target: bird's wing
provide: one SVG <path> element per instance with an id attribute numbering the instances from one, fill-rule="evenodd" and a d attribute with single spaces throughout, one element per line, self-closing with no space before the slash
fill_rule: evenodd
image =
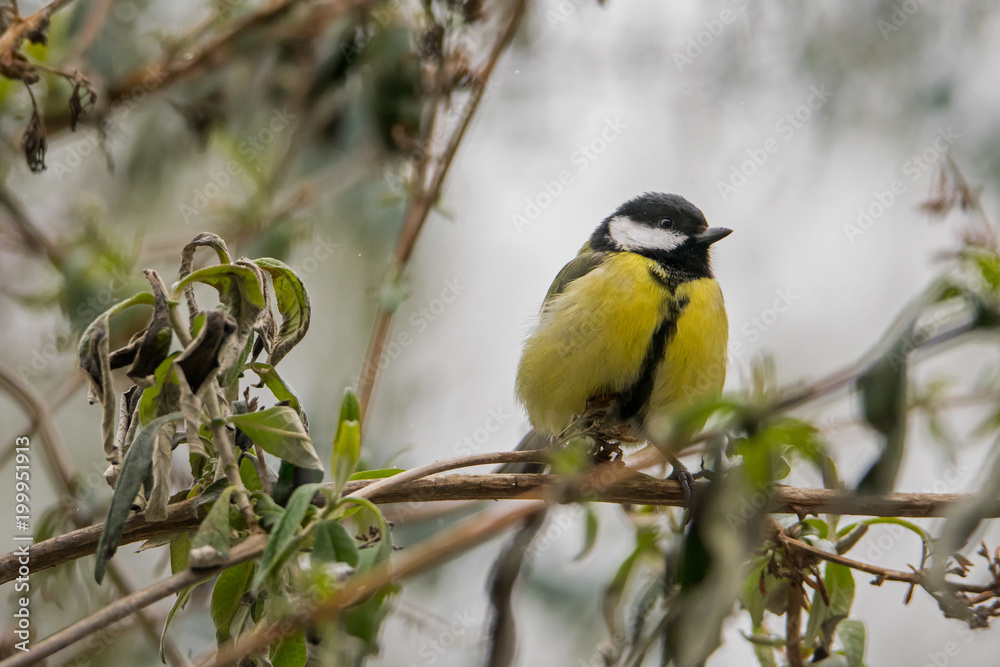
<path id="1" fill-rule="evenodd" d="M 605 252 L 583 252 L 564 266 L 554 279 L 545 297 L 546 303 L 556 296 L 563 292 L 570 283 L 584 276 L 601 265 L 609 254 Z"/>

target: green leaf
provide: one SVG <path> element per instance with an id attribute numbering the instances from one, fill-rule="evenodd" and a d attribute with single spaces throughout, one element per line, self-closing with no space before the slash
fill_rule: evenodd
<path id="1" fill-rule="evenodd" d="M 242 596 L 246 591 L 250 582 L 254 567 L 253 561 L 248 561 L 224 570 L 219 576 L 213 591 L 210 606 L 210 615 L 215 625 L 217 642 L 221 644 L 231 638 L 231 625 L 234 617 L 241 606 Z"/>
<path id="2" fill-rule="evenodd" d="M 355 393 L 351 388 L 346 388 L 341 404 L 340 415 L 331 453 L 331 470 L 335 484 L 334 490 L 335 494 L 339 495 L 344 485 L 356 468 L 360 456 L 361 442 L 361 415 L 360 404 Z"/>
<path id="3" fill-rule="evenodd" d="M 638 561 L 643 554 L 655 549 L 656 532 L 648 527 L 640 527 L 636 534 L 636 545 L 634 549 L 619 567 L 611 581 L 605 589 L 602 600 L 602 609 L 604 620 L 612 637 L 619 636 L 623 632 L 624 620 L 619 612 L 625 589 Z"/>
<path id="4" fill-rule="evenodd" d="M 777 663 L 773 647 L 763 645 L 756 643 L 751 643 L 752 649 L 760 667 L 777 667 Z M 764 630 L 755 626 L 754 630 L 755 634 Z"/>
<path id="5" fill-rule="evenodd" d="M 271 662 L 274 667 L 304 667 L 307 659 L 307 653 L 305 636 L 301 631 L 289 635 L 283 638 L 274 648 L 271 654 Z"/>
<path id="6" fill-rule="evenodd" d="M 117 549 L 129 514 L 142 485 L 150 473 L 152 464 L 152 452 L 161 428 L 169 422 L 183 417 L 179 411 L 155 419 L 138 433 L 122 462 L 122 467 L 96 550 L 95 580 L 101 584 L 108 562 Z"/>
<path id="7" fill-rule="evenodd" d="M 335 520 L 330 519 L 317 523 L 315 540 L 311 554 L 311 559 L 314 563 L 337 562 L 343 562 L 353 567 L 358 566 L 359 552 L 355 538 L 349 534 L 342 524 Z"/>
<path id="8" fill-rule="evenodd" d="M 302 468 L 285 461 L 281 461 L 275 483 L 272 492 L 272 498 L 278 505 L 285 506 L 294 490 L 302 485 L 322 482 L 324 475 L 324 471 L 310 468 Z"/>
<path id="9" fill-rule="evenodd" d="M 174 412 L 179 408 L 180 392 L 178 380 L 173 365 L 175 354 L 166 358 L 154 372 L 152 385 L 144 389 L 139 400 L 138 413 L 140 424 L 147 425 L 162 414 Z"/>
<path id="10" fill-rule="evenodd" d="M 905 519 L 894 517 L 875 517 L 859 522 L 866 525 L 889 524 L 898 525 L 914 533 L 925 543 L 930 544 L 933 538 L 930 533 L 921 527 Z"/>
<path id="11" fill-rule="evenodd" d="M 335 494 L 339 494 L 355 469 L 360 453 L 361 441 L 360 422 L 354 421 L 340 422 L 332 451 L 331 467 L 335 484 L 334 489 Z"/>
<path id="12" fill-rule="evenodd" d="M 827 605 L 818 591 L 814 595 L 806 632 L 806 642 L 811 643 L 819 638 L 819 642 L 829 653 L 833 642 L 835 632 L 839 624 L 849 616 L 855 593 L 855 582 L 852 570 L 846 566 L 828 562 L 825 566 L 824 584 L 831 603 Z"/>
<path id="13" fill-rule="evenodd" d="M 246 455 L 241 462 L 239 471 L 241 479 L 248 492 L 263 491 L 263 486 L 259 478 L 257 469 L 249 455 Z"/>
<path id="14" fill-rule="evenodd" d="M 252 590 L 256 593 L 264 581 L 278 571 L 297 549 L 299 544 L 298 529 L 310 506 L 315 493 L 323 485 L 319 484 L 308 484 L 298 488 L 292 495 L 283 514 L 273 529 L 261 559 L 261 564 L 254 576 Z"/>
<path id="15" fill-rule="evenodd" d="M 221 302 L 228 306 L 232 306 L 241 301 L 251 305 L 258 311 L 266 307 L 262 289 L 256 273 L 249 268 L 233 264 L 221 264 L 204 268 L 193 272 L 173 285 L 171 289 L 176 299 L 184 288 L 197 282 L 203 283 L 214 287 L 219 293 Z M 235 318 L 239 319 L 236 313 L 231 312 Z"/>
<path id="16" fill-rule="evenodd" d="M 770 559 L 770 556 L 762 556 L 753 561 L 750 569 L 741 586 L 740 593 L 741 604 L 749 613 L 753 624 L 755 628 L 761 625 L 766 605 L 765 597 L 760 590 L 760 583 L 762 574 Z"/>
<path id="17" fill-rule="evenodd" d="M 838 639 L 843 647 L 843 652 L 849 663 L 849 667 L 864 667 L 864 659 L 866 648 L 866 628 L 863 621 L 856 619 L 846 619 L 840 623 L 837 632 Z"/>
<path id="18" fill-rule="evenodd" d="M 393 549 L 392 535 L 388 524 L 381 510 L 368 499 L 354 496 L 350 496 L 343 499 L 344 504 L 352 504 L 361 506 L 362 512 L 357 515 L 355 520 L 360 525 L 365 518 L 369 521 L 369 525 L 377 526 L 381 538 L 374 549 L 364 549 L 365 556 L 373 551 L 372 557 L 368 561 L 363 560 L 359 569 L 364 570 L 373 565 L 383 562 L 391 556 Z"/>
<path id="19" fill-rule="evenodd" d="M 188 560 L 191 544 L 191 534 L 186 532 L 173 535 L 170 542 L 170 559 L 171 573 L 176 574 L 188 568 Z"/>
<path id="20" fill-rule="evenodd" d="M 211 547 L 215 552 L 217 561 L 221 562 L 228 558 L 230 547 L 230 514 L 229 510 L 232 496 L 236 486 L 228 486 L 220 495 L 202 522 L 192 541 L 192 550 L 198 550 L 204 547 Z M 205 566 L 217 563 L 202 561 L 198 566 Z"/>
<path id="21" fill-rule="evenodd" d="M 349 635 L 360 638 L 370 653 L 377 649 L 377 639 L 380 626 L 389 611 L 389 601 L 400 589 L 398 585 L 391 584 L 382 588 L 362 603 L 341 613 L 345 630 Z"/>
<path id="22" fill-rule="evenodd" d="M 838 532 L 838 539 L 835 543 L 835 551 L 839 554 L 844 554 L 850 551 L 861 539 L 868 532 L 869 526 L 863 523 L 851 524 Z"/>
<path id="23" fill-rule="evenodd" d="M 284 382 L 272 365 L 258 362 L 253 364 L 251 368 L 279 402 L 286 403 L 304 417 L 304 413 L 299 397 L 289 385 Z"/>
<path id="24" fill-rule="evenodd" d="M 572 560 L 577 561 L 583 560 L 592 550 L 596 542 L 598 531 L 598 517 L 591 504 L 585 504 L 583 507 L 585 515 L 585 538 L 583 546 L 579 554 Z"/>
<path id="25" fill-rule="evenodd" d="M 310 437 L 306 432 L 297 412 L 289 406 L 275 406 L 264 410 L 240 415 L 231 415 L 227 421 L 237 426 L 258 445 L 267 452 L 299 467 L 323 470 L 323 466 L 314 449 Z"/>
<path id="26" fill-rule="evenodd" d="M 360 403 L 356 394 L 351 387 L 345 390 L 341 405 L 340 415 L 338 424 L 350 421 L 361 422 L 361 412 Z"/>
<path id="27" fill-rule="evenodd" d="M 159 656 L 161 663 L 166 664 L 164 645 L 167 631 L 177 611 L 185 606 L 191 594 L 193 587 L 187 587 L 180 591 L 165 620 L 161 635 L 159 649 Z"/>
<path id="28" fill-rule="evenodd" d="M 277 503 L 269 496 L 261 492 L 254 492 L 252 496 L 255 512 L 258 517 L 261 527 L 271 532 L 273 526 L 281 519 L 285 512 L 285 508 Z"/>
<path id="29" fill-rule="evenodd" d="M 387 478 L 393 476 L 405 471 L 405 469 L 397 468 L 388 468 L 384 469 L 379 469 L 360 471 L 354 473 L 349 477 L 349 481 L 357 481 Z"/>
<path id="30" fill-rule="evenodd" d="M 903 456 L 907 422 L 906 399 L 908 354 L 913 345 L 914 330 L 910 325 L 885 355 L 874 362 L 858 381 L 864 417 L 869 424 L 884 436 L 882 452 L 863 477 L 856 488 L 864 493 L 883 493 L 892 490 Z"/>
<path id="31" fill-rule="evenodd" d="M 253 262 L 271 275 L 276 301 L 282 320 L 278 333 L 272 346 L 268 361 L 273 367 L 307 334 L 311 316 L 311 307 L 308 294 L 302 281 L 289 266 L 275 259 L 269 258 L 260 258 Z"/>

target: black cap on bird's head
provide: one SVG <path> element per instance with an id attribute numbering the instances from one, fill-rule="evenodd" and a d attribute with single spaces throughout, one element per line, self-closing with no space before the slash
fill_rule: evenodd
<path id="1" fill-rule="evenodd" d="M 588 245 L 591 251 L 630 252 L 649 257 L 667 265 L 700 276 L 711 276 L 708 250 L 710 245 L 730 234 L 732 230 L 721 227 L 709 227 L 703 212 L 680 195 L 659 193 L 645 193 L 626 202 L 600 224 L 594 232 Z"/>

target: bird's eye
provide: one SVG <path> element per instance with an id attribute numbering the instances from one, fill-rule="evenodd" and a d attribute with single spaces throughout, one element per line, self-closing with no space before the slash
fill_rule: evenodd
<path id="1" fill-rule="evenodd" d="M 669 218 L 664 218 L 659 220 L 659 227 L 665 229 L 669 228 L 672 224 L 672 220 Z"/>

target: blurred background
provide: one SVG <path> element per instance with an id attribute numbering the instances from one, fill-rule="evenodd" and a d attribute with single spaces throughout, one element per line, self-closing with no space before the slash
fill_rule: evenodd
<path id="1" fill-rule="evenodd" d="M 263 33 L 228 44 L 228 59 L 147 95 L 140 80 L 99 132 L 91 125 L 65 129 L 67 86 L 47 77 L 35 90 L 50 126 L 47 171 L 30 173 L 18 146 L 32 106 L 22 84 L 0 78 L 0 359 L 50 402 L 74 468 L 85 476 L 87 511 L 101 518 L 112 491 L 103 483 L 99 408 L 88 406 L 75 373 L 75 337 L 93 316 L 141 287 L 141 267 L 174 276 L 181 247 L 201 230 L 221 234 L 235 256 L 278 256 L 303 273 L 315 309 L 310 335 L 284 362 L 284 376 L 303 397 L 321 458 L 328 456 L 336 409 L 344 387 L 356 384 L 378 300 L 405 297 L 390 332 L 365 436 L 365 463 L 407 467 L 460 454 L 511 449 L 529 427 L 512 389 L 520 347 L 550 281 L 603 218 L 626 199 L 648 190 L 680 193 L 702 208 L 711 224 L 736 230 L 712 251 L 730 317 L 729 392 L 747 388 L 752 360 L 771 356 L 781 385 L 822 377 L 859 358 L 939 271 L 939 255 L 958 246 L 959 215 L 940 221 L 920 212 L 948 155 L 982 191 L 985 210 L 996 213 L 1000 162 L 999 9 L 987 0 L 938 4 L 909 0 L 864 3 L 747 1 L 545 0 L 535 2 L 497 73 L 451 169 L 442 199 L 419 238 L 399 296 L 380 290 L 400 226 L 414 114 L 412 6 L 385 2 L 359 43 L 356 16 L 322 20 L 324 4 L 301 1 Z M 631 548 L 631 528 L 618 507 L 604 507 L 597 548 L 585 560 L 572 560 L 583 544 L 583 516 L 571 507 L 555 512 L 518 598 L 522 664 L 598 665 L 605 632 L 598 601 L 610 574 Z M 46 46 L 25 50 L 43 63 L 79 67 L 102 93 L 165 52 L 183 60 L 189 42 L 259 9 L 259 3 L 79 1 L 55 15 Z M 482 655 L 488 607 L 483 585 L 499 539 L 405 585 L 383 634 L 376 665 L 470 665 Z M 931 665 L 952 641 L 960 650 L 954 664 L 991 664 L 1000 642 L 995 630 L 971 635 L 919 591 L 907 607 L 900 584 L 875 588 L 859 575 L 854 614 L 869 625 L 868 664 Z M 918 423 L 897 490 L 949 493 L 975 489 L 987 449 L 966 433 L 982 412 L 973 407 L 951 412 L 943 423 L 961 445 L 944 447 Z M 35 609 L 39 635 L 49 634 L 107 600 L 83 565 L 43 580 L 51 601 Z M 853 483 L 875 457 L 875 438 L 856 423 L 853 401 L 840 399 L 822 413 L 840 474 Z M 856 553 L 857 558 L 903 571 L 920 560 L 919 540 L 876 525 Z M 939 358 L 919 370 L 920 379 L 948 378 L 973 390 L 978 376 L 996 369 L 997 351 L 985 346 Z M 197 651 L 213 642 L 206 608 L 197 606 L 175 618 L 171 633 L 180 647 Z M 92 664 L 148 664 L 150 647 L 141 636 L 127 630 L 113 652 L 92 645 Z M 752 664 L 747 621 L 733 622 L 710 665 Z M 116 558 L 135 583 L 163 576 L 165 561 L 124 547 Z M 3 394 L 0 403 L 3 443 L 22 430 L 29 419 Z M 405 547 L 451 520 L 446 517 L 398 528 L 396 541 Z M 28 239 L 9 204 L 11 196 L 48 241 Z M 46 477 L 36 473 L 35 511 L 56 496 Z M 483 32 L 469 26 L 470 53 L 479 61 Z M 797 472 L 788 482 L 817 486 L 816 476 Z M 980 536 L 995 545 L 1000 532 L 994 527 Z M 0 501 L 10 507 L 12 493 L 4 483 Z M 42 5 L 21 1 L 22 15 Z M 487 22 L 499 11 L 485 2 Z M 153 608 L 161 619 L 170 603 Z"/>

